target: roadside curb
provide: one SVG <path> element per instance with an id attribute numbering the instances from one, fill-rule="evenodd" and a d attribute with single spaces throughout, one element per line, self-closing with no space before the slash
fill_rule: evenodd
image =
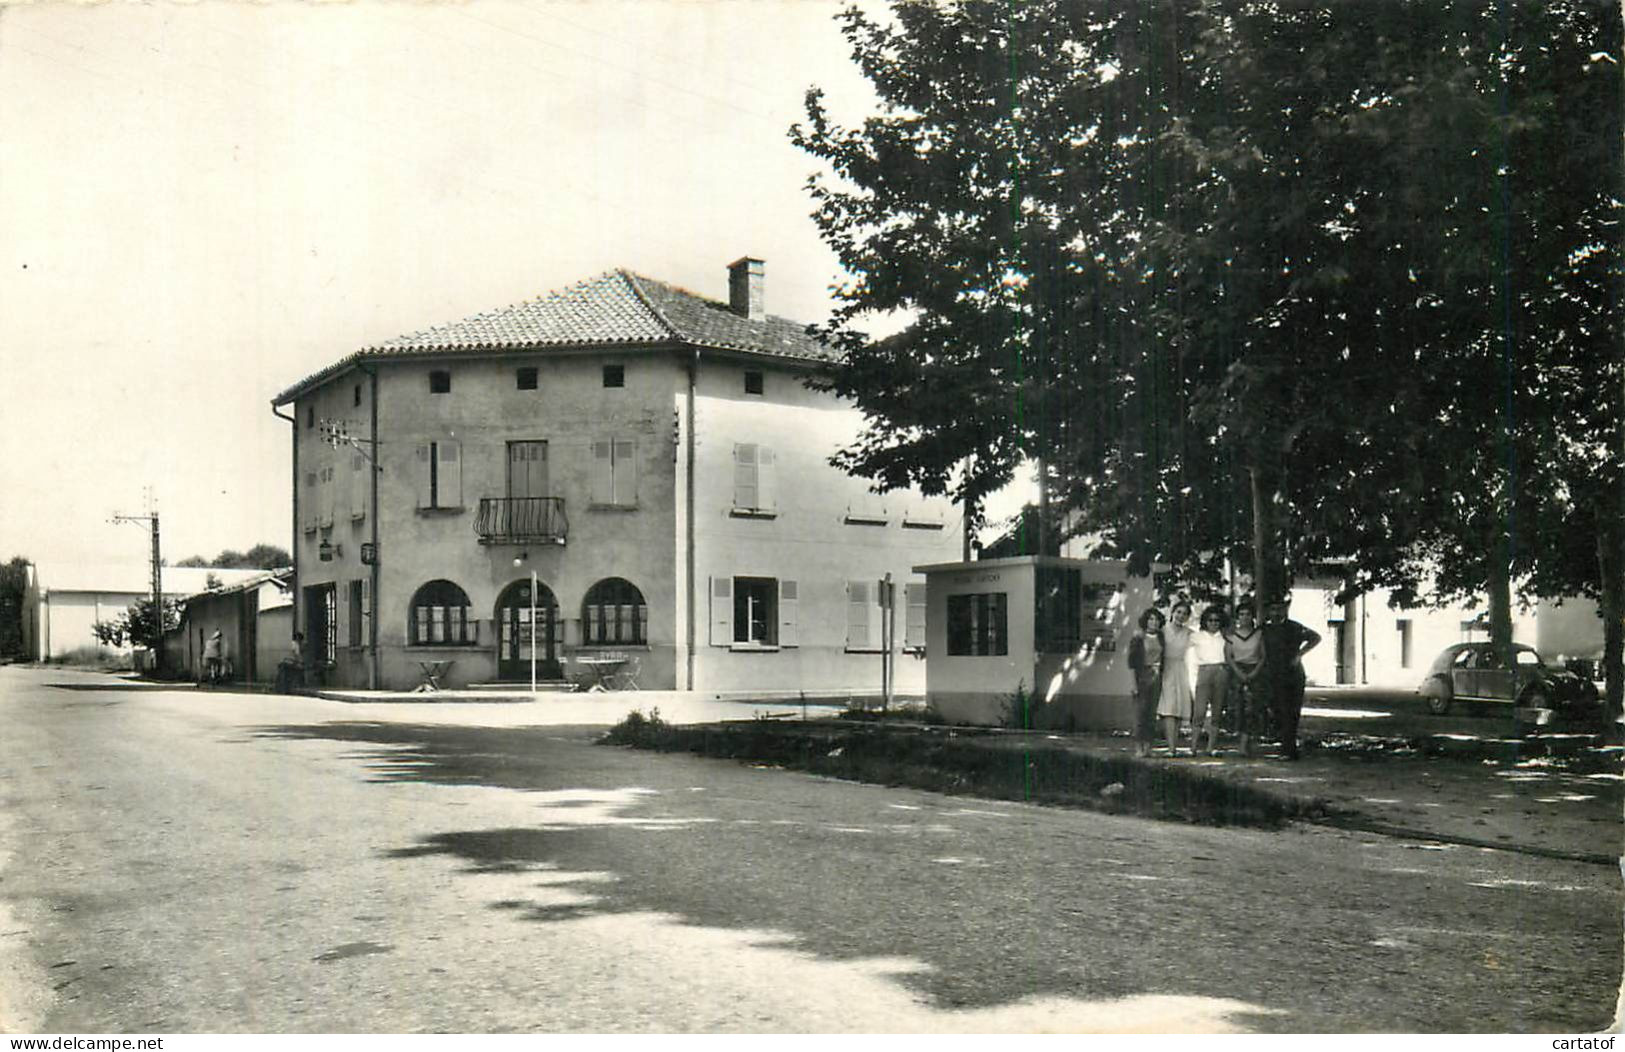
<path id="1" fill-rule="evenodd" d="M 1536 845 L 1499 843 L 1483 839 L 1416 829 L 1372 821 L 1357 813 L 1345 812 L 1306 820 L 1311 824 L 1353 832 L 1362 832 L 1397 839 L 1453 845 L 1536 856 L 1611 867 L 1621 863 L 1621 856 L 1541 847 Z"/>

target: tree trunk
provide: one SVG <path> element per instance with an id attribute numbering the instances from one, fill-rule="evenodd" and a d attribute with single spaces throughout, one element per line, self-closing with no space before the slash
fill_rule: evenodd
<path id="1" fill-rule="evenodd" d="M 1599 530 L 1597 541 L 1600 587 L 1599 611 L 1604 627 L 1604 645 L 1602 661 L 1605 680 L 1605 700 L 1610 741 L 1620 735 L 1618 719 L 1625 706 L 1625 669 L 1621 666 L 1625 655 L 1625 553 L 1621 550 L 1622 533 L 1616 521 L 1604 517 L 1600 521 L 1612 524 Z"/>
<path id="2" fill-rule="evenodd" d="M 1511 593 L 1509 538 L 1504 531 L 1498 531 L 1492 543 L 1492 555 L 1488 571 L 1487 587 L 1489 606 L 1489 627 L 1490 641 L 1499 654 L 1509 654 L 1513 639 L 1513 630 L 1511 612 Z"/>
<path id="3" fill-rule="evenodd" d="M 1278 531 L 1274 510 L 1275 504 L 1273 487 L 1265 470 L 1255 466 L 1249 470 L 1253 524 L 1253 582 L 1255 601 L 1262 606 L 1284 590 L 1285 576 L 1276 540 Z"/>

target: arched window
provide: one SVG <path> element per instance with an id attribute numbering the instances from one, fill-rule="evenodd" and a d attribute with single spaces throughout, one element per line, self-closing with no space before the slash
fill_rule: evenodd
<path id="1" fill-rule="evenodd" d="M 462 589 L 450 581 L 434 579 L 420 587 L 411 600 L 408 633 L 409 644 L 414 646 L 463 645 L 475 642 L 474 634 L 475 630 L 468 598 Z"/>
<path id="2" fill-rule="evenodd" d="M 586 645 L 647 644 L 647 606 L 641 592 L 629 582 L 620 578 L 608 578 L 598 582 L 587 592 L 582 609 L 583 641 Z"/>

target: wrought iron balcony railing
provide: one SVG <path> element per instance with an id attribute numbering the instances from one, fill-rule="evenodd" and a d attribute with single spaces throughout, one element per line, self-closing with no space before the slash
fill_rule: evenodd
<path id="1" fill-rule="evenodd" d="M 481 544 L 532 543 L 566 544 L 568 528 L 564 499 L 556 497 L 526 497 L 522 498 L 480 498 L 475 529 Z"/>

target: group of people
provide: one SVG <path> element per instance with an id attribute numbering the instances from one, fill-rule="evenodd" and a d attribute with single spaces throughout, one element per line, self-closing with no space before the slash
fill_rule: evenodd
<path id="1" fill-rule="evenodd" d="M 1251 755 L 1255 741 L 1277 736 L 1287 759 L 1298 759 L 1297 735 L 1306 680 L 1301 658 L 1322 641 L 1319 634 L 1288 617 L 1289 598 L 1283 595 L 1268 600 L 1262 625 L 1253 599 L 1245 597 L 1236 603 L 1232 618 L 1221 604 L 1207 605 L 1196 628 L 1189 626 L 1193 605 L 1183 597 L 1175 600 L 1166 619 L 1156 606 L 1143 611 L 1128 650 L 1128 663 L 1135 676 L 1136 750 L 1141 757 L 1151 754 L 1157 720 L 1161 721 L 1170 757 L 1177 755 L 1182 726 L 1189 728 L 1191 756 L 1204 751 L 1215 753 L 1222 723 L 1237 734 L 1242 753 Z"/>

